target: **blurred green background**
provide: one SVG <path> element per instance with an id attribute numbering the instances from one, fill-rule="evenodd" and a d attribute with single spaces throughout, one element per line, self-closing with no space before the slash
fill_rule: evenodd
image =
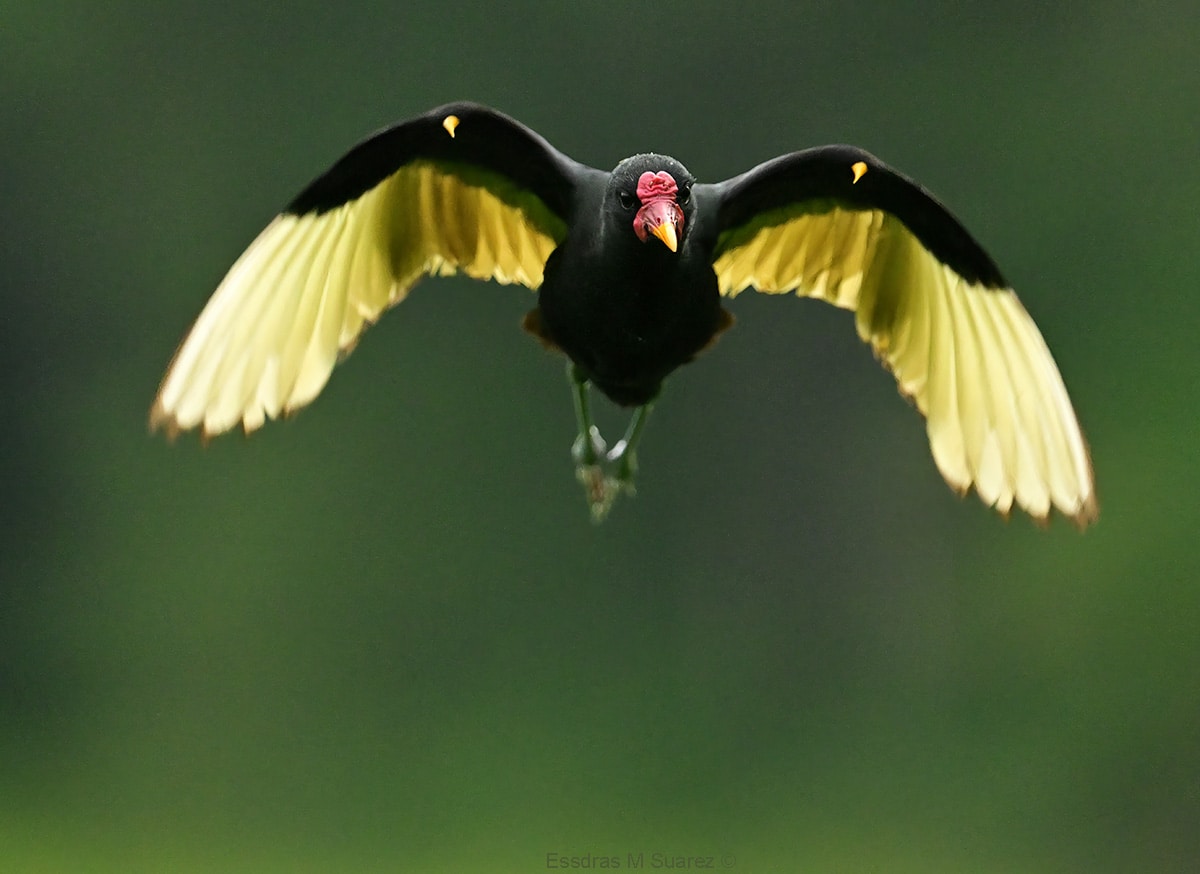
<path id="1" fill-rule="evenodd" d="M 7 0 L 0 14 L 2 261 L 0 484 L 0 870 L 18 872 L 539 872 L 559 856 L 710 855 L 737 871 L 1091 872 L 1200 870 L 1200 609 L 1197 331 L 1200 15 L 1195 3 L 991 4 L 377 4 L 41 3 Z M 952 496 L 933 467 L 921 423 L 855 336 L 849 315 L 813 302 L 740 296 L 737 329 L 672 380 L 645 436 L 639 494 L 592 527 L 568 455 L 574 425 L 562 365 L 516 329 L 533 296 L 519 288 L 430 280 L 368 334 L 313 407 L 248 439 L 149 439 L 144 417 L 172 350 L 229 265 L 278 208 L 354 141 L 380 126 L 460 97 L 492 104 L 532 126 L 572 156 L 605 169 L 636 150 L 665 150 L 710 182 L 792 149 L 841 140 L 864 146 L 935 190 L 990 249 L 1040 324 L 1060 364 L 1092 446 L 1103 508 L 1099 524 L 1082 536 L 1059 519 L 1046 530 Z M 605 406 L 607 431 L 624 420 Z"/>

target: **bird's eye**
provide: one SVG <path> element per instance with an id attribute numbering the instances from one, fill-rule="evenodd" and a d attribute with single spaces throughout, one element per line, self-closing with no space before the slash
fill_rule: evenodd
<path id="1" fill-rule="evenodd" d="M 626 191 L 619 191 L 618 196 L 620 204 L 624 209 L 633 209 L 637 202 L 637 198 L 632 194 Z"/>
<path id="2" fill-rule="evenodd" d="M 691 197 L 691 186 L 685 186 L 679 190 L 678 197 L 678 201 L 680 204 L 684 204 L 690 201 Z"/>

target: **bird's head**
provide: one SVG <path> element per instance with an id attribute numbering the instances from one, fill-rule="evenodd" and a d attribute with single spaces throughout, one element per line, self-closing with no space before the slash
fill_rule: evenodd
<path id="1" fill-rule="evenodd" d="M 683 165 L 669 157 L 652 154 L 642 154 L 624 160 L 614 170 L 610 180 L 606 206 L 630 223 L 637 239 L 644 243 L 653 236 L 672 252 L 677 250 L 682 241 L 692 205 L 691 190 L 695 180 Z"/>

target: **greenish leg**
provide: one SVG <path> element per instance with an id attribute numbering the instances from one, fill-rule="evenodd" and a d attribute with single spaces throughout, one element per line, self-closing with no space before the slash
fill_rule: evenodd
<path id="1" fill-rule="evenodd" d="M 578 466 L 596 466 L 605 455 L 606 445 L 598 429 L 592 422 L 590 413 L 588 381 L 574 364 L 569 362 L 567 366 L 568 377 L 571 383 L 578 430 L 578 435 L 572 447 L 572 456 Z"/>
<path id="2" fill-rule="evenodd" d="M 652 402 L 638 407 L 633 414 L 623 438 L 608 452 L 605 441 L 591 419 L 589 397 L 589 380 L 577 366 L 569 362 L 567 373 L 572 389 L 578 432 L 572 447 L 572 457 L 576 465 L 576 475 L 585 490 L 593 521 L 600 522 L 606 517 L 620 492 L 634 493 L 634 478 L 637 470 L 636 449 L 652 406 Z M 606 471 L 611 464 L 616 466 L 615 477 Z"/>
<path id="3" fill-rule="evenodd" d="M 617 493 L 616 489 L 612 488 L 601 464 L 605 457 L 606 445 L 598 429 L 592 422 L 590 413 L 588 380 L 573 363 L 568 363 L 567 374 L 571 384 L 578 429 L 578 434 L 573 444 L 571 453 L 576 465 L 576 477 L 583 486 L 593 520 L 598 523 L 605 518 Z"/>
<path id="4" fill-rule="evenodd" d="M 652 407 L 651 402 L 637 408 L 632 417 L 624 436 L 607 455 L 608 462 L 617 464 L 616 482 L 621 489 L 633 495 L 635 490 L 633 481 L 637 469 L 636 454 L 636 447 L 641 437 L 647 419 Z"/>

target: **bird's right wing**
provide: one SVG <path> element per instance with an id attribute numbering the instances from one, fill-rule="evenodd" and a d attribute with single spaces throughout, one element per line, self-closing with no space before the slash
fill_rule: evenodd
<path id="1" fill-rule="evenodd" d="M 578 177 L 591 171 L 557 151 L 537 134 L 500 113 L 471 103 L 447 105 L 378 133 L 359 144 L 311 184 L 268 225 L 231 268 L 179 348 L 168 369 L 150 413 L 151 427 L 176 432 L 200 426 L 206 435 L 221 433 L 239 424 L 248 432 L 311 401 L 323 387 L 338 359 L 352 348 L 363 329 L 404 297 L 423 275 L 462 272 L 472 277 L 538 288 L 548 256 L 564 238 Z"/>

